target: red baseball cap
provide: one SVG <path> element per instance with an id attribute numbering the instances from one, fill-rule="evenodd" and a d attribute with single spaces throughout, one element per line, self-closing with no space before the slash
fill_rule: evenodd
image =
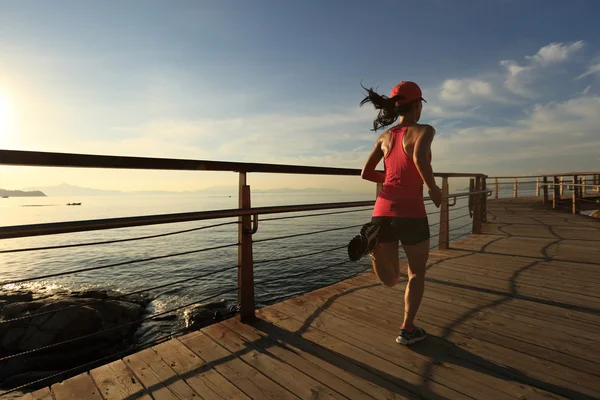
<path id="1" fill-rule="evenodd" d="M 402 81 L 393 88 L 390 93 L 390 98 L 398 95 L 403 97 L 403 99 L 397 101 L 396 104 L 397 105 L 405 104 L 419 99 L 426 102 L 422 96 L 422 92 L 419 86 L 415 82 L 407 81 Z"/>

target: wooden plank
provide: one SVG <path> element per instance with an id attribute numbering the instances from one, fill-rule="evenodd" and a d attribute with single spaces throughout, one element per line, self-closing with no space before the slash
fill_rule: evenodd
<path id="1" fill-rule="evenodd" d="M 347 398 L 382 399 L 396 399 L 405 398 L 388 391 L 380 394 L 376 385 L 357 385 L 357 381 L 364 382 L 360 378 L 346 373 L 334 363 L 323 362 L 327 358 L 312 357 L 300 348 L 295 346 L 289 341 L 289 337 L 282 337 L 285 335 L 270 335 L 246 324 L 242 324 L 236 317 L 220 323 L 223 325 L 250 341 L 272 357 L 283 361 L 291 365 L 339 393 Z M 303 347 L 309 347 L 311 352 L 313 347 L 312 343 L 308 343 Z M 360 387 L 365 388 L 360 391 Z"/>
<path id="2" fill-rule="evenodd" d="M 105 400 L 117 400 L 126 398 L 133 399 L 152 400 L 145 389 L 137 379 L 134 374 L 130 371 L 122 360 L 118 360 L 94 369 L 89 372 L 99 389 L 102 396 Z"/>
<path id="3" fill-rule="evenodd" d="M 595 293 L 595 289 L 600 287 L 600 281 L 596 282 L 592 279 L 572 279 L 566 278 L 561 280 L 561 277 L 554 277 L 552 271 L 545 274 L 540 274 L 540 270 L 546 271 L 549 270 L 542 267 L 538 267 L 537 263 L 520 263 L 520 267 L 504 264 L 504 267 L 496 267 L 490 264 L 469 265 L 458 260 L 458 261 L 445 263 L 435 268 L 435 271 L 430 271 L 429 276 L 436 276 L 438 271 L 442 270 L 448 273 L 467 275 L 484 279 L 496 279 L 509 283 L 511 290 L 525 286 L 536 288 L 562 292 L 563 296 L 569 296 L 570 294 L 579 295 L 585 292 L 587 296 L 600 300 L 600 293 Z"/>
<path id="4" fill-rule="evenodd" d="M 489 374 L 497 378 L 497 382 L 487 382 L 491 385 L 495 385 L 498 389 L 507 390 L 505 379 L 509 376 L 517 377 L 525 383 L 534 386 L 530 389 L 542 397 L 551 395 L 544 390 L 550 390 L 555 393 L 571 398 L 580 398 L 581 392 L 594 393 L 599 389 L 595 388 L 588 389 L 579 387 L 584 381 L 589 386 L 598 380 L 588 375 L 587 380 L 576 383 L 566 381 L 546 375 L 538 376 L 532 376 L 530 368 L 540 361 L 529 360 L 517 352 L 512 353 L 506 349 L 500 348 L 494 353 L 494 347 L 485 343 L 485 353 L 480 355 L 464 349 L 459 343 L 458 359 L 444 351 L 436 351 L 432 349 L 436 343 L 436 338 L 430 336 L 427 346 L 421 346 L 422 351 L 438 360 L 443 360 L 446 368 L 450 365 L 467 367 L 464 371 L 457 372 L 457 376 L 468 376 L 467 370 L 474 369 L 478 371 L 487 370 L 483 375 L 468 377 L 480 382 L 484 381 Z M 362 328 L 363 332 L 357 332 L 358 338 L 365 337 L 364 332 L 370 332 L 367 340 L 375 346 L 385 341 L 386 335 L 380 334 L 387 331 L 387 337 L 392 338 L 396 331 L 392 320 L 401 321 L 397 317 L 390 320 L 379 314 L 375 319 L 372 313 L 361 313 L 354 309 L 347 311 L 345 317 L 331 315 L 343 310 L 337 303 L 332 305 L 320 315 L 319 319 L 326 318 L 331 325 L 329 329 L 336 332 L 344 332 L 344 335 L 351 335 L 359 324 L 364 323 L 363 318 L 371 318 L 371 327 Z M 473 332 L 472 330 L 469 336 L 465 336 L 453 334 L 449 336 L 445 335 L 447 339 L 461 342 L 472 343 L 470 336 Z M 518 359 L 521 372 L 512 367 L 504 367 L 507 359 L 513 361 Z M 485 359 L 491 356 L 496 357 L 503 357 L 503 363 L 490 362 Z M 469 363 L 469 358 L 477 362 L 476 367 Z M 393 347 L 383 346 L 388 351 L 393 351 Z M 456 348 L 452 345 L 448 350 L 456 352 Z M 570 372 L 563 368 L 560 373 Z M 552 372 L 553 368 L 549 366 L 548 371 Z M 344 318 L 349 318 L 345 323 Z M 436 330 L 438 334 L 443 332 Z M 517 397 L 525 394 L 521 393 Z"/>
<path id="5" fill-rule="evenodd" d="M 176 340 L 169 340 L 158 345 L 152 348 L 162 359 L 192 388 L 205 399 L 223 399 L 221 400 L 236 399 L 245 400 L 250 399 L 244 393 L 221 375 L 203 360 L 192 352 L 180 342 Z"/>
<path id="6" fill-rule="evenodd" d="M 328 387 L 300 371 L 293 366 L 284 362 L 277 358 L 271 357 L 260 348 L 245 340 L 230 329 L 221 324 L 215 324 L 205 328 L 201 331 L 209 336 L 215 341 L 232 353 L 236 353 L 240 359 L 250 365 L 300 398 L 342 399 L 343 397 Z"/>
<path id="7" fill-rule="evenodd" d="M 508 330 L 505 325 L 494 321 L 497 319 L 491 312 L 479 311 L 475 312 L 468 309 L 462 312 L 450 307 L 440 305 L 436 306 L 426 301 L 427 306 L 419 310 L 419 320 L 434 322 L 443 328 L 452 329 L 464 334 L 482 338 L 490 337 L 494 338 L 492 342 L 540 358 L 586 373 L 593 373 L 596 369 L 597 361 L 574 356 L 574 346 L 568 341 L 562 343 L 537 335 L 523 335 L 519 331 L 523 325 L 508 325 L 515 328 Z M 390 316 L 394 313 L 396 319 L 402 320 L 402 306 L 397 299 L 383 297 L 379 295 L 372 295 L 367 298 L 357 294 L 360 300 L 355 300 L 351 297 L 340 300 L 340 303 L 347 304 L 356 309 L 362 303 L 373 305 L 369 312 L 381 312 Z M 583 351 L 577 351 L 577 353 L 597 353 L 592 347 Z M 386 307 L 394 309 L 382 311 L 377 310 Z M 541 327 L 533 332 L 542 332 Z"/>
<path id="8" fill-rule="evenodd" d="M 540 318 L 540 314 L 531 311 L 525 301 L 512 306 L 507 305 L 508 299 L 501 296 L 485 296 L 481 293 L 474 294 L 434 284 L 428 284 L 424 296 L 428 304 L 437 309 L 441 308 L 458 313 L 464 313 L 470 310 L 481 310 L 481 314 L 486 314 L 488 322 L 491 318 L 503 326 L 518 323 L 524 324 L 528 327 L 539 330 L 534 337 L 540 335 L 550 338 L 559 338 L 564 341 L 568 338 L 577 340 L 581 339 L 580 344 L 584 346 L 588 345 L 594 348 L 600 343 L 600 338 L 597 333 L 600 328 L 596 325 L 584 326 L 588 329 L 580 329 L 586 322 L 578 322 L 575 327 L 568 321 L 563 321 L 559 315 L 550 313 L 544 318 Z M 359 292 L 355 295 L 362 297 L 373 297 L 377 300 L 386 301 L 392 301 L 399 307 L 403 308 L 403 291 L 397 290 L 392 291 L 388 288 L 380 287 L 375 295 L 372 290 L 368 294 Z M 350 291 L 353 285 L 361 285 L 357 282 L 338 286 Z M 560 333 L 548 332 L 556 330 L 557 325 L 561 326 Z"/>
<path id="9" fill-rule="evenodd" d="M 124 360 L 129 368 L 137 377 L 154 399 L 200 399 L 201 397 L 185 382 L 150 348 L 148 348 L 125 358 Z"/>
<path id="10" fill-rule="evenodd" d="M 396 364 L 362 349 L 350 343 L 330 335 L 314 327 L 303 327 L 303 321 L 285 314 L 271 306 L 257 311 L 262 318 L 279 327 L 290 332 L 296 332 L 303 339 L 314 342 L 314 346 L 321 346 L 347 359 L 354 364 L 382 378 L 397 387 L 400 393 L 409 391 L 425 399 L 466 399 L 470 397 L 434 382 L 429 381 L 429 377 L 423 378 L 419 375 L 401 368 Z"/>
<path id="11" fill-rule="evenodd" d="M 222 375 L 241 390 L 249 397 L 255 399 L 296 399 L 297 397 L 287 390 L 271 380 L 254 368 L 245 363 L 234 354 L 232 354 L 224 348 L 213 341 L 208 336 L 201 332 L 194 332 L 177 339 L 189 349 L 204 360 L 209 363 Z"/>
<path id="12" fill-rule="evenodd" d="M 102 400 L 99 390 L 88 373 L 83 373 L 51 386 L 51 390 L 52 394 L 56 400 Z"/>
<path id="13" fill-rule="evenodd" d="M 347 358 L 338 353 L 315 342 L 304 338 L 289 331 L 265 319 L 258 319 L 253 325 L 253 329 L 261 335 L 267 335 L 271 339 L 277 340 L 280 345 L 290 349 L 301 357 L 314 364 L 322 367 L 344 380 L 346 388 L 356 387 L 374 398 L 383 400 L 392 399 L 418 399 L 415 395 L 396 385 L 391 381 L 371 372 L 370 368 L 366 368 L 354 359 Z M 360 396 L 351 398 L 365 398 L 361 394 Z"/>
<path id="14" fill-rule="evenodd" d="M 528 276 L 560 282 L 574 283 L 579 284 L 600 284 L 600 267 L 596 266 L 573 263 L 541 260 L 533 264 L 531 259 L 520 258 L 516 257 L 497 256 L 474 253 L 465 253 L 455 258 L 453 256 L 431 253 L 429 263 L 438 265 L 443 263 L 443 267 L 449 265 L 458 265 L 461 267 L 469 267 L 481 272 L 489 272 L 494 271 L 519 273 L 519 276 Z"/>
<path id="15" fill-rule="evenodd" d="M 529 352 L 527 348 L 527 344 L 505 337 L 483 329 L 474 329 L 463 319 L 458 325 L 455 319 L 447 317 L 448 312 L 432 310 L 427 307 L 419 311 L 418 319 L 422 322 L 438 326 L 446 335 L 450 335 L 450 331 L 463 334 L 470 339 L 476 337 L 486 340 L 493 344 L 510 345 L 500 351 L 505 354 L 510 354 L 510 346 L 519 346 L 514 350 L 520 353 L 529 354 L 534 357 L 544 357 L 544 352 L 535 346 L 529 345 Z M 386 299 L 379 300 L 376 296 L 363 297 L 359 299 L 353 299 L 354 293 L 352 296 L 340 297 L 338 303 L 347 305 L 353 309 L 348 315 L 355 318 L 362 313 L 370 316 L 377 312 L 378 318 L 402 321 L 402 308 Z M 556 366 L 550 368 L 545 371 L 562 378 L 574 376 L 572 382 L 598 381 L 598 379 L 588 374 L 597 374 L 596 363 L 588 363 L 588 369 L 581 374 L 575 368 L 561 369 Z M 550 362 L 558 362 L 562 353 L 555 352 L 552 356 L 544 358 Z M 582 360 L 574 358 L 573 365 L 582 371 Z M 331 312 L 347 312 L 341 308 L 337 310 L 337 304 L 331 307 Z M 510 363 L 510 358 L 503 360 Z M 537 367 L 541 365 L 538 360 Z"/>
<path id="16" fill-rule="evenodd" d="M 27 400 L 53 400 L 53 398 L 49 387 L 46 387 L 35 391 L 31 393 L 29 393 L 22 397 L 22 399 Z"/>
<path id="17" fill-rule="evenodd" d="M 395 335 L 382 334 L 382 328 L 378 326 L 373 329 L 356 320 L 350 323 L 330 313 L 328 309 L 321 313 L 315 323 L 322 330 L 333 335 L 343 335 L 345 339 L 357 347 L 366 350 L 383 358 L 409 368 L 413 368 L 419 373 L 429 377 L 428 383 L 438 382 L 473 398 L 482 399 L 513 399 L 516 393 L 499 390 L 502 382 L 486 380 L 488 375 L 477 373 L 475 366 L 468 368 L 462 368 L 458 365 L 442 364 L 431 362 L 431 358 L 444 358 L 449 349 L 448 343 L 441 341 L 434 342 L 430 340 L 426 356 L 417 351 L 410 350 L 398 345 L 394 341 Z M 300 298 L 276 305 L 275 307 L 289 316 L 294 315 L 301 319 L 305 317 L 313 304 L 304 303 Z M 397 335 L 398 324 L 393 329 Z M 388 326 L 394 326 L 387 321 Z M 521 391 L 519 396 L 524 395 Z"/>

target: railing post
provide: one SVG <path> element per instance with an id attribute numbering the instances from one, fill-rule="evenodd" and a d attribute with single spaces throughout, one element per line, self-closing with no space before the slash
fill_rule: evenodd
<path id="1" fill-rule="evenodd" d="M 482 208 L 481 195 L 476 193 L 473 197 L 473 207 L 472 230 L 472 234 L 481 234 Z M 475 180 L 475 186 L 474 191 L 481 191 L 481 178 L 477 177 Z"/>
<path id="2" fill-rule="evenodd" d="M 442 189 L 442 200 L 440 208 L 440 219 L 438 239 L 438 249 L 443 250 L 449 248 L 449 200 L 446 196 L 449 194 L 448 177 L 443 177 L 441 191 Z"/>
<path id="3" fill-rule="evenodd" d="M 238 300 L 240 311 L 240 318 L 243 323 L 249 323 L 253 322 L 255 318 L 254 295 L 253 260 L 251 215 L 239 217 L 238 232 Z M 247 185 L 246 172 L 239 172 L 239 209 L 251 208 L 251 197 L 250 186 Z"/>
<path id="4" fill-rule="evenodd" d="M 538 177 L 536 177 L 536 196 L 540 197 L 540 189 L 541 191 L 540 182 L 540 178 Z"/>
<path id="5" fill-rule="evenodd" d="M 582 196 L 587 194 L 587 190 L 586 186 L 583 186 L 581 188 L 581 192 Z M 586 176 L 583 176 L 581 179 L 583 185 L 586 185 Z"/>
<path id="6" fill-rule="evenodd" d="M 558 176 L 554 176 L 553 179 L 554 186 L 553 187 L 553 209 L 557 209 L 558 207 L 558 203 L 560 200 L 560 187 L 562 187 L 563 186 L 558 186 L 559 182 L 559 180 Z"/>
<path id="7" fill-rule="evenodd" d="M 469 208 L 470 217 L 473 217 L 473 196 L 471 193 L 468 198 L 468 210 Z M 469 191 L 470 193 L 474 191 L 475 186 L 475 182 L 474 178 L 470 178 Z"/>
<path id="8" fill-rule="evenodd" d="M 565 186 L 564 185 L 564 177 L 560 177 L 560 189 L 559 194 L 562 196 L 564 193 Z"/>
<path id="9" fill-rule="evenodd" d="M 547 176 L 544 176 L 543 179 L 543 203 L 544 205 L 548 204 L 548 182 Z"/>
<path id="10" fill-rule="evenodd" d="M 495 178 L 495 199 L 498 199 L 499 197 L 499 179 L 497 178 Z"/>
<path id="11" fill-rule="evenodd" d="M 599 185 L 598 178 L 599 176 L 596 174 L 594 174 L 593 177 L 593 185 L 597 186 L 592 190 L 595 190 L 596 192 L 600 192 L 600 186 L 597 185 Z"/>
<path id="12" fill-rule="evenodd" d="M 518 196 L 518 179 L 516 176 L 514 179 L 514 198 L 517 198 Z"/>
<path id="13" fill-rule="evenodd" d="M 481 197 L 481 216 L 482 214 L 481 222 L 487 222 L 487 193 L 483 193 Z M 481 190 L 485 191 L 487 188 L 486 176 L 485 176 L 481 178 Z"/>
<path id="14" fill-rule="evenodd" d="M 573 187 L 572 196 L 572 213 L 575 214 L 579 214 L 579 202 L 580 204 L 579 197 L 579 193 L 581 189 L 580 187 L 575 186 Z M 574 183 L 577 179 L 576 175 L 574 176 Z"/>

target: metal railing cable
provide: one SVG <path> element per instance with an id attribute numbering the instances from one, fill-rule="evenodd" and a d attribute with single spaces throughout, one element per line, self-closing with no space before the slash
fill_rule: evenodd
<path id="1" fill-rule="evenodd" d="M 88 334 L 56 343 L 6 356 L 0 358 L 0 362 L 50 349 L 100 335 L 124 328 L 129 326 L 133 326 L 152 319 L 169 314 L 174 312 L 206 301 L 225 294 L 238 290 L 238 286 L 219 292 L 203 298 L 174 308 L 132 321 L 110 328 L 98 331 Z"/>
<path id="2" fill-rule="evenodd" d="M 357 224 L 359 225 L 354 225 L 342 227 L 332 228 L 321 230 L 309 232 L 280 236 L 272 237 L 258 240 L 254 240 L 253 243 L 258 243 L 276 240 L 279 240 L 291 238 L 311 235 L 323 233 L 349 229 L 354 228 L 361 227 L 365 224 Z"/>
<path id="3" fill-rule="evenodd" d="M 291 216 L 279 217 L 267 218 L 259 220 L 262 222 L 273 221 L 292 219 L 319 216 L 329 215 L 342 214 L 351 213 L 365 211 L 371 211 L 372 207 L 367 208 L 363 208 L 356 210 L 349 210 L 330 212 L 317 213 L 311 214 Z"/>
<path id="4" fill-rule="evenodd" d="M 372 268 L 371 266 L 360 269 L 348 276 L 345 276 L 332 282 L 328 282 L 322 285 L 316 287 L 311 290 L 315 291 L 324 287 L 331 286 L 343 281 L 354 278 L 356 276 Z M 296 295 L 300 295 L 304 292 L 302 292 L 291 295 L 288 294 L 269 299 L 269 303 L 272 304 L 276 303 L 284 299 L 292 297 Z"/>
<path id="5" fill-rule="evenodd" d="M 347 245 L 339 246 L 322 250 L 317 251 L 309 253 L 305 253 L 300 255 L 290 256 L 272 259 L 267 259 L 255 261 L 253 262 L 254 266 L 266 263 L 282 261 L 285 261 L 293 259 L 301 258 L 309 256 L 314 255 L 330 252 L 341 249 L 347 247 Z"/>
<path id="6" fill-rule="evenodd" d="M 131 241 L 144 240 L 180 234 L 212 228 L 230 225 L 239 224 L 239 221 L 231 221 L 233 222 L 228 222 L 216 224 L 194 228 L 172 232 L 131 238 L 110 240 L 104 241 L 82 243 L 59 245 L 51 246 L 35 247 L 18 249 L 0 250 L 0 254 L 23 252 L 45 250 L 49 250 L 70 248 L 79 247 L 110 244 L 121 243 Z"/>
<path id="7" fill-rule="evenodd" d="M 449 218 L 447 222 L 449 222 L 459 219 L 467 217 L 471 218 L 472 217 L 468 214 L 465 214 L 451 218 Z"/>
<path id="8" fill-rule="evenodd" d="M 283 276 L 271 279 L 266 279 L 255 283 L 256 286 L 268 283 L 278 282 L 283 280 L 300 277 L 313 274 L 315 273 L 322 272 L 331 268 L 345 264 L 351 262 L 351 260 L 347 260 L 327 265 L 327 266 L 307 271 L 301 273 Z"/>
<path id="9" fill-rule="evenodd" d="M 448 230 L 448 232 L 452 232 L 472 225 L 472 223 L 467 223 L 469 224 L 466 224 L 462 226 L 456 227 Z M 469 234 L 471 233 L 470 231 Z"/>
<path id="10" fill-rule="evenodd" d="M 240 243 L 234 243 L 225 245 L 217 246 L 182 252 L 169 254 L 141 259 L 130 260 L 122 262 L 100 266 L 84 268 L 56 273 L 21 279 L 2 282 L 0 282 L 0 287 L 6 285 L 28 282 L 43 279 L 80 273 L 110 268 L 137 263 L 152 261 L 185 255 L 220 249 L 237 246 Z"/>
<path id="11" fill-rule="evenodd" d="M 238 268 L 238 265 L 226 267 L 213 271 L 200 274 L 164 284 L 142 289 L 127 293 L 121 294 L 116 296 L 98 299 L 93 299 L 99 302 L 113 300 L 119 300 L 131 296 L 179 284 L 200 279 Z M 79 304 L 42 312 L 32 313 L 22 316 L 10 319 L 0 320 L 0 325 L 6 324 L 22 320 L 30 319 L 39 316 L 47 315 L 78 308 L 90 306 L 87 303 L 85 304 Z"/>
<path id="12" fill-rule="evenodd" d="M 449 210 L 450 212 L 455 211 L 457 211 L 463 209 L 468 208 L 471 206 L 469 205 L 463 205 L 465 206 L 458 207 L 454 208 L 456 207 L 450 207 Z"/>

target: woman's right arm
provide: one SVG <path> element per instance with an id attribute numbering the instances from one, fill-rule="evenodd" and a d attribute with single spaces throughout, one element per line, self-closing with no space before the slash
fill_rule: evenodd
<path id="1" fill-rule="evenodd" d="M 377 183 L 385 183 L 385 174 L 381 172 L 376 171 L 375 169 L 379 162 L 380 162 L 384 155 L 383 151 L 381 147 L 382 140 L 383 134 L 377 141 L 366 162 L 361 172 L 361 176 L 363 179 Z"/>

